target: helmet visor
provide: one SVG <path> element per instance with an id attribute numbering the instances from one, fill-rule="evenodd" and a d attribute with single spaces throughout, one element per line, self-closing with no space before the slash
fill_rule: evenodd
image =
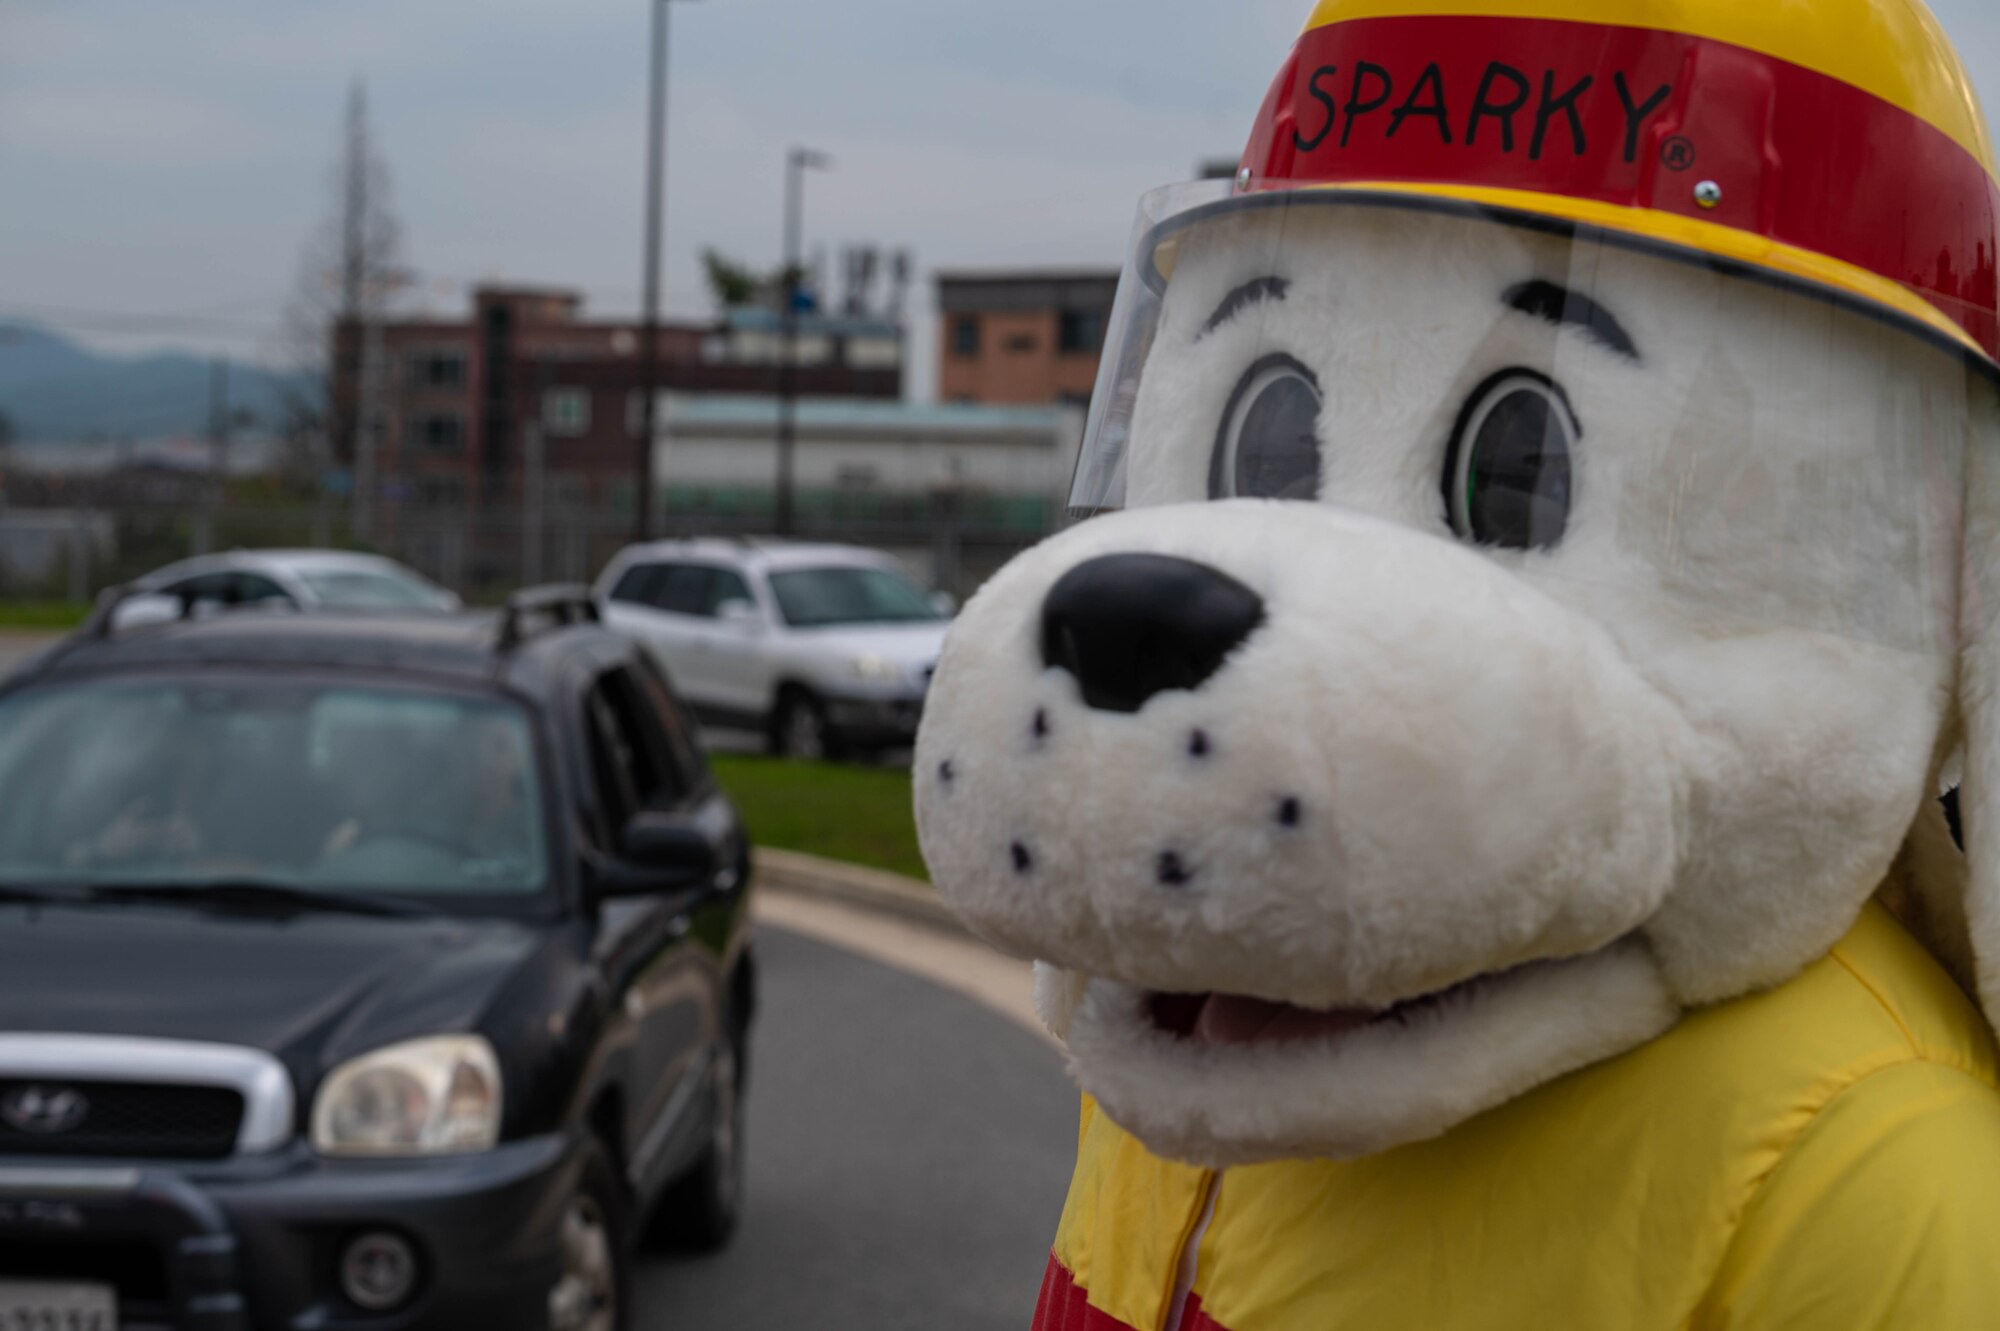
<path id="1" fill-rule="evenodd" d="M 1679 614 L 1832 631 L 1925 651 L 1949 648 L 1956 630 L 1957 554 L 1967 466 L 2000 436 L 2000 406 L 1989 365 L 1931 327 L 1846 293 L 1630 234 L 1438 196 L 1367 189 L 1238 190 L 1216 181 L 1156 191 L 1142 200 L 1070 499 L 1077 517 L 1128 507 L 1232 499 L 1339 505 L 1429 529 L 1564 580 L 1657 597 Z"/>

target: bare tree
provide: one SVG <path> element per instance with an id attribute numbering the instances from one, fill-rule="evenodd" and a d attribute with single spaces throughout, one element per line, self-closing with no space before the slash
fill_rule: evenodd
<path id="1" fill-rule="evenodd" d="M 333 170 L 333 206 L 309 240 L 302 255 L 294 297 L 286 312 L 284 359 L 299 370 L 297 391 L 286 405 L 286 430 L 298 443 L 318 439 L 326 455 L 317 460 L 352 466 L 359 460 L 364 411 L 364 356 L 370 329 L 379 326 L 401 281 L 401 225 L 392 207 L 390 171 L 370 128 L 365 85 L 358 79 L 351 85 L 344 118 L 341 152 Z"/>

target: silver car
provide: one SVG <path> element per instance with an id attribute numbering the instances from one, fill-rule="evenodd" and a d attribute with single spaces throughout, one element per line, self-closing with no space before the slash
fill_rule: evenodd
<path id="1" fill-rule="evenodd" d="M 372 555 L 328 550 L 240 550 L 184 560 L 149 573 L 134 583 L 137 590 L 202 606 L 267 605 L 305 610 L 448 612 L 458 609 L 460 598 L 392 560 Z"/>

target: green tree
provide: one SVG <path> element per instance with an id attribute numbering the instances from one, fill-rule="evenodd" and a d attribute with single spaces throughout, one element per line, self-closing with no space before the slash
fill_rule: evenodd
<path id="1" fill-rule="evenodd" d="M 795 279 L 803 290 L 812 288 L 811 275 L 803 265 L 793 268 L 780 267 L 768 273 L 761 273 L 713 249 L 707 249 L 702 254 L 703 266 L 712 297 L 721 311 L 759 305 L 776 306 L 782 304 L 782 294 Z"/>
<path id="2" fill-rule="evenodd" d="M 759 303 L 765 288 L 765 279 L 747 267 L 713 249 L 706 249 L 701 255 L 708 285 L 719 309 L 727 310 Z"/>

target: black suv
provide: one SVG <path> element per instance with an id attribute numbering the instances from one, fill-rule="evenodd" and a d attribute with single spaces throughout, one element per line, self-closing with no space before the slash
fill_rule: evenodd
<path id="1" fill-rule="evenodd" d="M 615 1328 L 623 1322 L 627 1238 L 720 1246 L 735 1227 L 741 1177 L 741 1093 L 754 1000 L 746 839 L 666 681 L 641 650 L 601 629 L 582 588 L 518 596 L 503 615 L 410 619 L 241 613 L 115 634 L 110 602 L 79 635 L 0 686 L 0 1327 L 99 1329 Z"/>

